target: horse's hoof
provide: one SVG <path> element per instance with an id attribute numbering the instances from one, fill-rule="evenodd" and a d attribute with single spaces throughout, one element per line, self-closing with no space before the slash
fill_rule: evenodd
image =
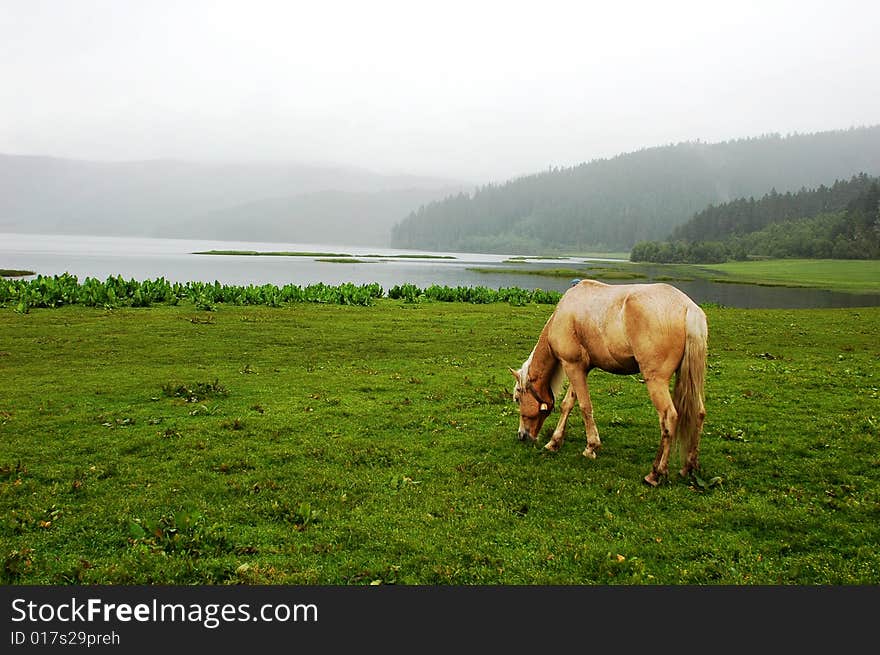
<path id="1" fill-rule="evenodd" d="M 590 449 L 586 449 L 582 452 L 583 456 L 589 459 L 596 459 L 597 455 L 595 451 Z"/>
<path id="2" fill-rule="evenodd" d="M 554 452 L 558 452 L 560 448 L 560 445 L 553 442 L 554 441 L 550 441 L 543 447 L 549 451 Z"/>
<path id="3" fill-rule="evenodd" d="M 657 477 L 654 473 L 650 473 L 643 478 L 644 482 L 653 487 L 657 487 L 659 483 L 659 479 Z"/>

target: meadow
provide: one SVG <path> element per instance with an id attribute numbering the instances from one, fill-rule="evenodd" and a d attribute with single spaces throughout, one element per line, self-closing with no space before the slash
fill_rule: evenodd
<path id="1" fill-rule="evenodd" d="M 516 264 L 518 268 L 498 268 L 476 267 L 471 270 L 487 273 L 500 272 L 567 278 L 587 277 L 603 280 L 629 280 L 633 282 L 656 281 L 676 281 L 702 279 L 717 283 L 728 283 L 822 289 L 857 294 L 875 294 L 880 292 L 880 263 L 876 260 L 784 259 L 737 261 L 720 264 L 664 264 L 633 262 L 612 263 L 604 262 L 582 262 L 579 266 L 572 260 L 557 268 L 528 268 L 526 258 L 506 260 L 507 264 Z"/>
<path id="2" fill-rule="evenodd" d="M 203 292 L 142 308 L 106 303 L 41 308 L 9 299 L 0 311 L 0 574 L 5 584 L 272 584 L 339 585 L 396 584 L 455 585 L 591 584 L 814 585 L 880 583 L 880 404 L 877 375 L 880 341 L 880 308 L 833 310 L 743 310 L 708 306 L 710 353 L 706 392 L 707 417 L 699 475 L 685 481 L 674 474 L 656 490 L 643 483 L 659 442 L 658 422 L 640 377 L 591 373 L 591 387 L 603 448 L 594 462 L 583 458 L 583 425 L 576 411 L 559 454 L 516 440 L 518 418 L 509 371 L 527 357 L 552 309 L 552 298 L 517 297 L 504 302 L 446 302 L 406 293 L 349 304 L 275 299 L 274 305 L 207 301 Z M 555 415 L 545 424 L 543 438 L 552 431 Z"/>
<path id="3" fill-rule="evenodd" d="M 880 261 L 874 260 L 789 259 L 785 260 L 768 260 L 729 262 L 723 264 L 705 265 L 696 268 L 721 273 L 723 277 L 712 277 L 716 281 L 732 281 L 744 283 L 818 288 L 855 293 L 880 293 Z"/>

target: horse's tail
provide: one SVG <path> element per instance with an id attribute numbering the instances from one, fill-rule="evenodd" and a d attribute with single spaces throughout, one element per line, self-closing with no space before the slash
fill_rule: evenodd
<path id="1" fill-rule="evenodd" d="M 694 303 L 688 309 L 686 315 L 686 338 L 684 354 L 677 373 L 673 397 L 673 402 L 678 415 L 676 436 L 683 463 L 687 462 L 686 466 L 696 465 L 696 460 L 705 412 L 703 395 L 707 357 L 708 328 L 705 313 Z M 686 457 L 693 452 L 693 461 L 688 461 Z"/>

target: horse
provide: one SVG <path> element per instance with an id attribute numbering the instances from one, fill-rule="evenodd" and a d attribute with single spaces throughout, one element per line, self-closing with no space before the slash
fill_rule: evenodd
<path id="1" fill-rule="evenodd" d="M 520 413 L 518 439 L 536 442 L 545 419 L 550 415 L 566 378 L 571 384 L 561 404 L 561 416 L 545 449 L 555 452 L 564 444 L 566 422 L 577 400 L 583 417 L 587 440 L 584 457 L 595 459 L 601 443 L 594 418 L 587 377 L 594 367 L 614 374 L 641 374 L 659 419 L 662 440 L 650 471 L 643 480 L 655 488 L 662 479 L 668 479 L 668 462 L 671 443 L 677 443 L 683 462 L 680 475 L 686 477 L 699 468 L 698 455 L 700 438 L 705 417 L 704 385 L 707 356 L 708 327 L 705 313 L 691 298 L 673 286 L 663 283 L 610 285 L 586 278 L 571 286 L 562 296 L 544 327 L 532 352 L 518 370 L 508 368 L 516 380 L 513 396 Z M 670 395 L 670 383 L 675 373 L 674 393 Z"/>

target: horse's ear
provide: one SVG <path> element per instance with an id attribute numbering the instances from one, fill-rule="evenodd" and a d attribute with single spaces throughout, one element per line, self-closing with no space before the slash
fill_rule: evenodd
<path id="1" fill-rule="evenodd" d="M 520 382 L 520 377 L 519 372 L 511 368 L 509 368 L 509 370 L 516 380 L 518 382 Z"/>

